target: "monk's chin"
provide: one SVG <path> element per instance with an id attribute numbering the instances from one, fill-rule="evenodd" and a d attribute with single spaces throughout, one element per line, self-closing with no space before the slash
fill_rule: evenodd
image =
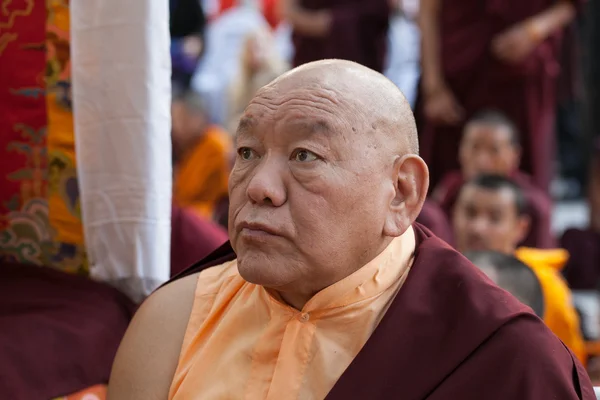
<path id="1" fill-rule="evenodd" d="M 238 260 L 238 271 L 241 277 L 246 281 L 250 283 L 274 289 L 278 287 L 286 286 L 290 281 L 289 277 L 285 277 L 285 271 L 282 271 L 282 267 L 274 268 L 266 263 L 246 262 Z"/>

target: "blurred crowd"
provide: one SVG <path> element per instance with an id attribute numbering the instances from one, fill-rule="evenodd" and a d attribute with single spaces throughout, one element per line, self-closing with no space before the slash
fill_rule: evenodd
<path id="1" fill-rule="evenodd" d="M 385 74 L 402 91 L 414 111 L 419 129 L 420 151 L 431 171 L 430 196 L 418 220 L 469 258 L 500 285 L 530 306 L 586 365 L 597 385 L 600 381 L 600 307 L 598 292 L 600 277 L 600 151 L 584 128 L 582 111 L 586 96 L 581 74 L 584 56 L 581 35 L 585 20 L 584 4 L 576 1 L 485 1 L 467 0 L 453 6 L 443 0 L 170 0 L 173 79 L 172 128 L 174 171 L 173 232 L 172 271 L 173 275 L 219 246 L 227 237 L 227 180 L 235 156 L 234 137 L 240 115 L 254 94 L 264 85 L 294 66 L 321 59 L 337 58 L 355 61 Z M 553 232 L 551 222 L 555 201 L 584 198 L 589 203 L 589 227 Z"/>

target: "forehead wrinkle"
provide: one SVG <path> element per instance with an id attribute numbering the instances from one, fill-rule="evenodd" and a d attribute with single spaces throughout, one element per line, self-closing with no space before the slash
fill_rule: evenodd
<path id="1" fill-rule="evenodd" d="M 330 137 L 337 133 L 330 122 L 322 118 L 307 118 L 302 115 L 297 116 L 299 117 L 292 116 L 288 118 L 290 119 L 287 123 L 292 129 L 294 131 L 306 134 L 310 136 L 321 135 L 321 134 L 326 137 Z"/>
<path id="2" fill-rule="evenodd" d="M 237 145 L 238 139 L 241 136 L 247 135 L 253 130 L 257 123 L 257 121 L 251 116 L 244 115 L 240 119 L 236 132 L 234 136 L 234 144 Z"/>

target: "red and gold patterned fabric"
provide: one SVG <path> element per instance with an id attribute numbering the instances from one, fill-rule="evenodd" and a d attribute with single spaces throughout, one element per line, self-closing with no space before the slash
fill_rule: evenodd
<path id="1" fill-rule="evenodd" d="M 0 236 L 0 259 L 36 264 L 47 264 L 50 258 L 52 243 L 52 235 L 48 217 L 47 190 L 46 103 L 44 86 L 46 19 L 46 5 L 44 0 L 14 0 L 3 3 L 3 11 L 0 15 Z"/>
<path id="2" fill-rule="evenodd" d="M 87 273 L 84 247 L 74 151 L 74 137 L 70 89 L 70 75 L 69 8 L 68 0 L 10 0 L 4 3 L 0 18 L 0 260 L 50 266 L 70 272 Z"/>

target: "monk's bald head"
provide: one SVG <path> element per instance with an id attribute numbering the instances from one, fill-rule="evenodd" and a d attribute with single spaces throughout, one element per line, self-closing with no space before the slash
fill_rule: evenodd
<path id="1" fill-rule="evenodd" d="M 257 96 L 269 96 L 277 93 L 306 92 L 314 92 L 315 102 L 332 103 L 338 112 L 338 118 L 345 120 L 352 133 L 359 134 L 380 135 L 381 139 L 389 140 L 384 146 L 395 150 L 402 154 L 418 154 L 418 139 L 416 125 L 410 105 L 398 87 L 381 74 L 354 62 L 342 60 L 323 60 L 302 65 L 282 75 L 261 90 Z"/>
<path id="2" fill-rule="evenodd" d="M 304 299 L 352 274 L 383 251 L 396 238 L 406 242 L 406 249 L 415 244 L 410 228 L 421 210 L 428 189 L 428 169 L 418 154 L 416 128 L 410 107 L 399 90 L 382 75 L 354 63 L 336 60 L 315 62 L 294 69 L 260 90 L 247 107 L 240 121 L 236 137 L 237 159 L 229 179 L 229 232 L 232 245 L 238 257 L 238 270 L 246 280 L 287 293 L 285 300 L 301 309 L 302 301 L 290 300 L 299 292 Z M 272 234 L 258 239 L 247 234 L 246 226 L 257 226 Z"/>

